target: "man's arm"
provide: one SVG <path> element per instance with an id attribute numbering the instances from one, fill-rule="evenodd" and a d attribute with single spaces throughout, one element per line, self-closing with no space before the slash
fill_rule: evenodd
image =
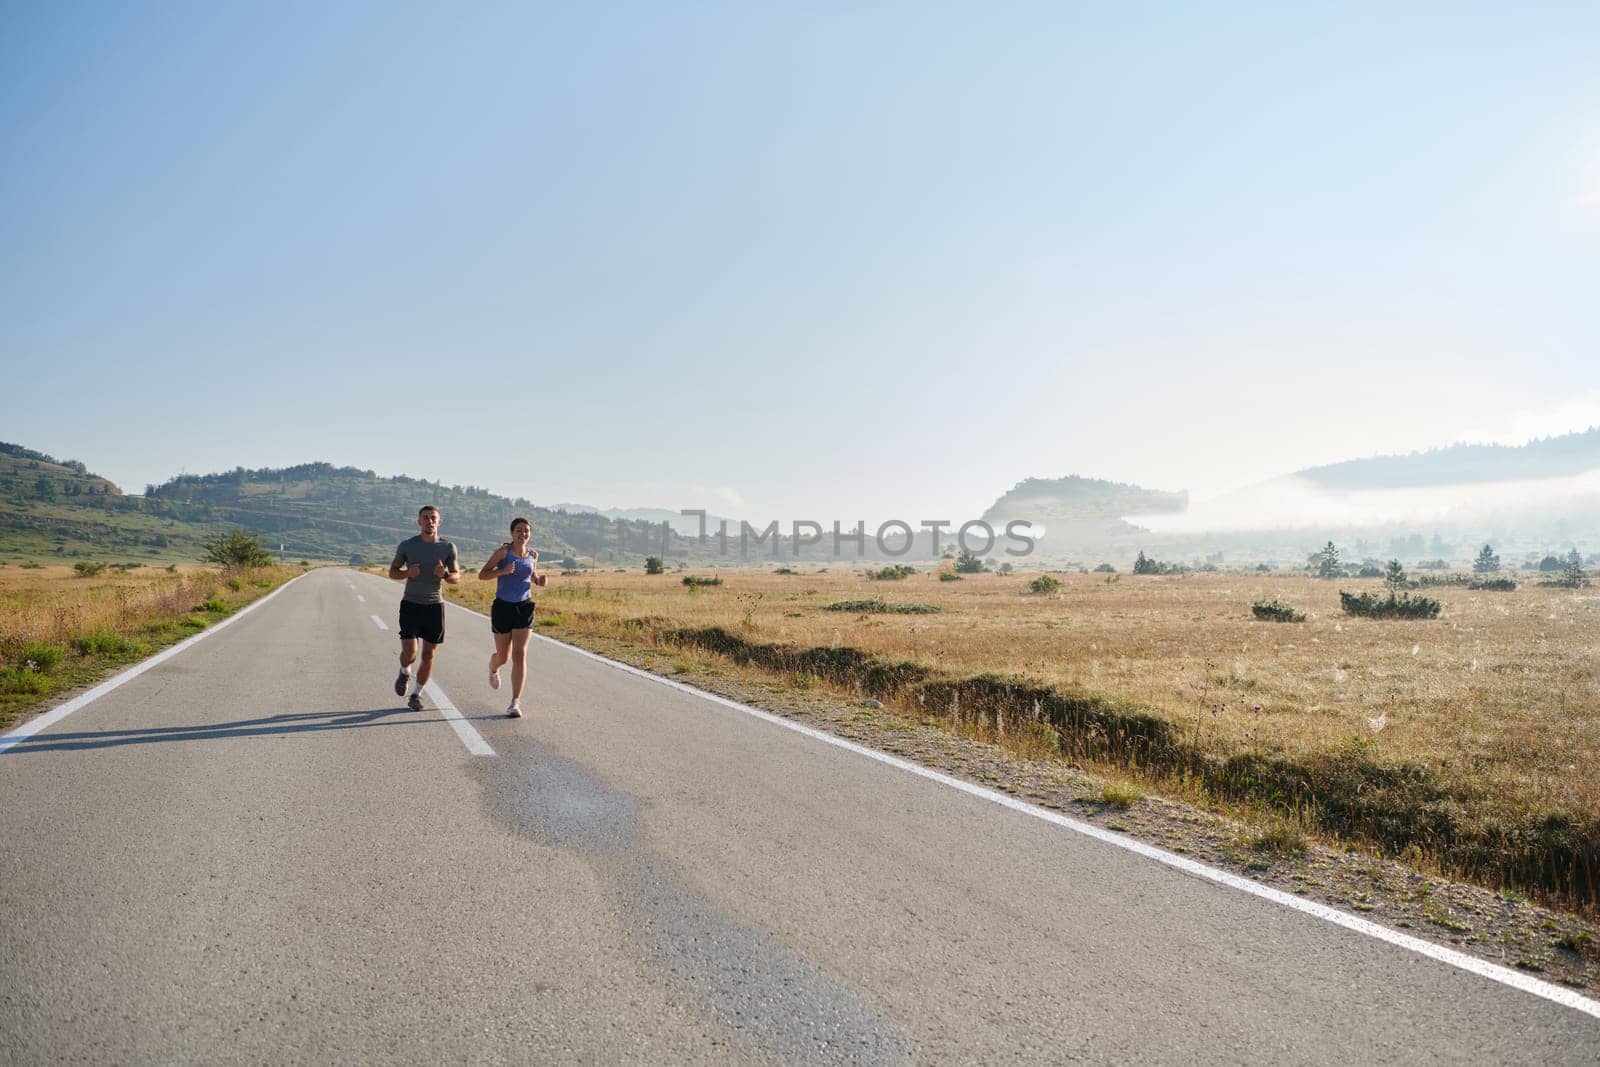
<path id="1" fill-rule="evenodd" d="M 388 576 L 395 580 L 403 580 L 409 577 L 405 552 L 403 548 L 398 548 L 388 571 Z"/>
<path id="2" fill-rule="evenodd" d="M 443 581 L 452 585 L 460 584 L 461 576 L 458 558 L 453 545 L 447 560 L 447 572 L 443 577 Z"/>

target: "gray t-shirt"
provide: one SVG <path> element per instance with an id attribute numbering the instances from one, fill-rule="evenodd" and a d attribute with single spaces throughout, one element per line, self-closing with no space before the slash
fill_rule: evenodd
<path id="1" fill-rule="evenodd" d="M 414 563 L 420 564 L 421 576 L 407 579 L 402 599 L 408 602 L 430 604 L 442 603 L 441 579 L 434 575 L 434 564 L 442 560 L 449 570 L 457 569 L 457 553 L 453 543 L 442 540 L 427 543 L 420 535 L 409 538 L 397 547 L 392 566 L 401 567 Z"/>

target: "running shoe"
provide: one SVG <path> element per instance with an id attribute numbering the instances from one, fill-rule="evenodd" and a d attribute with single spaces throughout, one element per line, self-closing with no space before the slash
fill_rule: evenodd
<path id="1" fill-rule="evenodd" d="M 407 702 L 408 707 L 411 711 L 420 712 L 424 710 L 424 708 L 420 692 L 412 693 Z"/>
<path id="2" fill-rule="evenodd" d="M 406 692 L 406 687 L 410 677 L 409 672 L 405 670 L 401 670 L 397 675 L 394 684 L 394 691 L 396 696 L 404 696 Z"/>
<path id="3" fill-rule="evenodd" d="M 489 665 L 489 685 L 492 690 L 499 690 L 501 682 L 498 669 L 495 663 L 495 655 L 491 654 Z"/>
<path id="4" fill-rule="evenodd" d="M 512 718 L 518 718 L 522 717 L 523 713 L 518 700 L 513 700 L 509 706 L 506 713 L 507 717 Z"/>

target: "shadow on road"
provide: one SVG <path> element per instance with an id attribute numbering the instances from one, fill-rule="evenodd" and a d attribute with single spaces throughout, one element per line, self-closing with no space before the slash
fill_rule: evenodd
<path id="1" fill-rule="evenodd" d="M 286 714 L 219 723 L 128 729 L 112 729 L 83 732 L 47 732 L 20 739 L 0 757 L 30 752 L 82 750 L 154 743 L 197 741 L 262 736 L 282 736 L 300 733 L 375 727 L 413 725 L 443 727 L 449 725 L 431 709 L 417 714 L 403 706 L 390 708 Z M 495 716 L 465 716 L 470 718 L 499 718 Z"/>

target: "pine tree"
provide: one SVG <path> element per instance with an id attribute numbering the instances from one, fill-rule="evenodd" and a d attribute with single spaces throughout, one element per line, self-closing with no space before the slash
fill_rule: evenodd
<path id="1" fill-rule="evenodd" d="M 1561 584 L 1575 588 L 1580 588 L 1588 584 L 1588 580 L 1582 566 L 1582 558 L 1575 548 L 1568 553 L 1563 562 Z"/>
<path id="2" fill-rule="evenodd" d="M 1485 544 L 1480 551 L 1474 562 L 1474 571 L 1481 574 L 1498 572 L 1501 568 L 1500 559 L 1489 544 Z"/>
<path id="3" fill-rule="evenodd" d="M 1384 578 L 1386 586 L 1393 590 L 1406 589 L 1408 582 L 1406 574 L 1398 559 L 1391 559 L 1386 566 Z"/>
<path id="4" fill-rule="evenodd" d="M 1321 578 L 1336 578 L 1343 576 L 1343 570 L 1339 558 L 1339 552 L 1331 539 L 1317 555 L 1317 575 Z"/>

